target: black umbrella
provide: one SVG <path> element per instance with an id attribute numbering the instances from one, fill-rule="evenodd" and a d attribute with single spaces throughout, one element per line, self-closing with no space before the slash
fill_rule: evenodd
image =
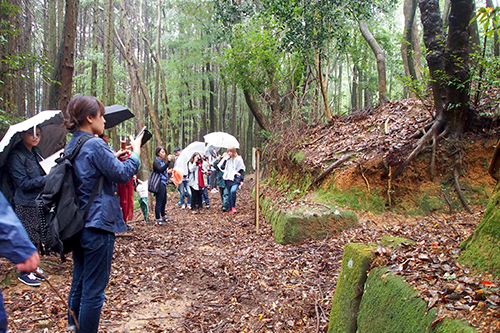
<path id="1" fill-rule="evenodd" d="M 105 112 L 104 117 L 106 121 L 105 125 L 105 129 L 111 128 L 130 118 L 135 117 L 135 116 L 127 107 L 115 104 L 115 105 L 105 107 Z"/>

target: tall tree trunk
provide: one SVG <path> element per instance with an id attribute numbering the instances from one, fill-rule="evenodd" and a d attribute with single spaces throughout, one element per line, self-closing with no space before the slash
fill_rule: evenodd
<path id="1" fill-rule="evenodd" d="M 469 104 L 469 89 L 470 85 L 469 80 L 470 76 L 468 63 L 469 57 L 469 36 L 467 32 L 470 20 L 473 13 L 473 0 L 452 0 L 451 9 L 449 19 L 449 31 L 445 56 L 445 68 L 448 82 L 447 89 L 447 107 L 445 113 L 446 118 L 454 132 L 460 136 L 464 131 L 465 127 L 472 119 L 473 114 Z"/>
<path id="2" fill-rule="evenodd" d="M 141 92 L 146 102 L 146 111 L 151 119 L 155 140 L 157 146 L 163 145 L 162 140 L 158 117 L 158 116 L 155 112 L 151 112 L 152 108 L 152 101 L 144 79 L 143 71 L 135 55 L 135 51 L 133 47 L 131 30 L 124 6 L 124 0 L 119 1 L 121 15 L 124 19 L 122 21 L 123 25 L 121 31 L 123 34 L 123 42 L 120 37 L 117 31 L 115 36 L 118 38 L 123 50 L 122 55 L 130 63 L 129 68 L 133 71 L 133 75 L 136 75 Z"/>
<path id="3" fill-rule="evenodd" d="M 56 5 L 56 1 L 52 0 L 46 0 L 46 5 L 48 9 L 47 18 L 45 26 L 46 28 L 44 36 L 45 40 L 44 45 L 44 52 L 47 59 L 49 63 L 53 65 L 55 64 L 57 43 L 57 26 Z M 47 110 L 49 107 L 49 97 L 50 83 L 48 80 L 44 80 L 43 87 L 43 96 L 42 109 Z"/>
<path id="4" fill-rule="evenodd" d="M 253 95 L 247 90 L 243 90 L 244 94 L 246 103 L 250 109 L 255 118 L 255 119 L 259 125 L 262 129 L 267 131 L 269 130 L 269 126 L 267 122 L 267 119 L 264 114 L 259 104 L 255 99 Z"/>
<path id="5" fill-rule="evenodd" d="M 75 42 L 77 18 L 77 10 L 78 0 L 67 0 L 65 14 L 63 30 L 63 38 L 59 47 L 52 77 L 52 80 L 56 82 L 51 85 L 49 96 L 49 109 L 56 109 L 65 110 L 68 103 L 71 98 L 74 66 L 74 60 Z"/>
<path id="6" fill-rule="evenodd" d="M 380 104 L 386 104 L 389 100 L 387 95 L 386 82 L 386 78 L 385 61 L 386 57 L 384 52 L 372 34 L 369 30 L 364 21 L 360 21 L 359 24 L 360 31 L 375 55 L 377 62 L 378 81 L 379 101 Z"/>
<path id="7" fill-rule="evenodd" d="M 208 62 L 206 66 L 207 73 L 209 82 L 209 116 L 210 124 L 209 128 L 210 132 L 214 132 L 216 127 L 215 101 L 215 92 L 214 75 L 212 72 L 212 67 L 210 62 Z"/>
<path id="8" fill-rule="evenodd" d="M 99 20 L 99 0 L 94 0 L 94 3 L 92 7 L 93 14 L 92 37 L 92 49 L 94 54 L 98 54 L 99 44 L 98 46 L 99 26 L 98 24 Z M 97 86 L 96 88 L 97 82 L 97 62 L 95 61 L 95 57 L 92 57 L 91 64 L 91 73 L 90 92 L 92 96 L 97 97 Z"/>
<path id="9" fill-rule="evenodd" d="M 421 14 L 421 19 L 423 27 L 423 40 L 427 50 L 426 58 L 430 74 L 433 94 L 434 104 L 436 111 L 436 117 L 440 116 L 440 115 L 444 109 L 446 98 L 446 92 L 444 79 L 443 75 L 444 71 L 444 56 L 445 50 L 444 48 L 445 42 L 443 34 L 443 25 L 440 14 L 439 4 L 439 0 L 419 0 L 419 7 Z"/>
<path id="10" fill-rule="evenodd" d="M 27 68 L 20 68 L 19 71 L 15 77 L 16 87 L 16 98 L 15 102 L 17 106 L 17 112 L 19 116 L 24 117 L 26 114 L 26 105 L 25 101 L 26 97 L 25 81 L 23 77 L 27 74 L 26 72 Z M 22 24 L 23 20 L 17 20 L 15 27 L 16 31 L 19 32 L 20 36 L 16 36 L 17 44 L 17 55 L 27 54 L 27 47 L 25 38 L 23 38 L 22 34 L 25 30 Z M 21 3 L 20 9 L 24 12 L 26 12 L 25 4 Z"/>
<path id="11" fill-rule="evenodd" d="M 103 28 L 104 32 L 103 37 L 104 42 L 103 53 L 104 58 L 103 65 L 103 83 L 102 102 L 106 105 L 110 105 L 114 104 L 114 96 L 113 73 L 113 51 L 114 17 L 114 0 L 105 0 L 104 7 L 104 19 Z"/>
<path id="12" fill-rule="evenodd" d="M 408 71 L 407 76 L 409 76 L 410 80 L 413 81 L 417 79 L 417 75 L 416 73 L 414 59 L 413 36 L 414 21 L 417 4 L 417 0 L 405 0 L 404 3 L 404 9 L 403 9 L 405 20 L 403 48 L 403 61 L 407 66 Z"/>
<path id="13" fill-rule="evenodd" d="M 317 75 L 318 82 L 320 89 L 322 97 L 324 110 L 326 118 L 328 124 L 331 125 L 333 124 L 333 116 L 332 116 L 328 100 L 326 86 L 322 71 L 322 62 L 320 53 L 316 50 L 315 52 L 315 56 Z"/>

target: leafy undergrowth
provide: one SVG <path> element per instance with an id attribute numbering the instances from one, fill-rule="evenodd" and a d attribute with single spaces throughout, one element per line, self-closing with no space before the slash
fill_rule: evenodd
<path id="1" fill-rule="evenodd" d="M 461 213 L 450 215 L 436 215 L 424 218 L 411 218 L 386 214 L 377 216 L 367 213 L 359 216 L 360 223 L 354 228 L 322 240 L 284 246 L 274 242 L 270 226 L 262 220 L 260 233 L 256 234 L 254 222 L 254 202 L 250 195 L 251 175 L 239 193 L 237 215 L 220 212 L 220 198 L 218 193 L 210 194 L 212 209 L 194 215 L 175 206 L 176 192 L 167 203 L 168 215 L 176 221 L 163 227 L 144 223 L 138 210 L 135 221 L 129 222 L 136 229 L 117 237 L 112 272 L 101 319 L 100 332 L 326 332 L 331 303 L 340 267 L 344 245 L 348 242 L 370 243 L 379 241 L 383 236 L 390 235 L 412 239 L 417 243 L 395 250 L 385 247 L 378 247 L 376 264 L 387 264 L 413 284 L 431 306 L 438 308 L 439 315 L 462 318 L 478 328 L 479 332 L 498 332 L 500 325 L 498 278 L 474 274 L 456 263 L 459 245 L 473 230 L 481 218 L 481 214 L 469 215 Z M 45 282 L 38 288 L 26 287 L 15 279 L 15 266 L 2 260 L 1 276 L 11 285 L 2 286 L 10 322 L 11 332 L 66 332 L 66 312 L 63 304 Z M 71 260 L 62 264 L 54 257 L 45 257 L 43 261 L 45 270 L 60 293 L 67 297 L 70 285 Z"/>

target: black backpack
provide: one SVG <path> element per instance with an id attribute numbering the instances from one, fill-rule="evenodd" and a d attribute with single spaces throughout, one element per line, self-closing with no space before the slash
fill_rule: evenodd
<path id="1" fill-rule="evenodd" d="M 64 153 L 56 161 L 56 165 L 52 167 L 47 177 L 44 189 L 36 199 L 41 226 L 42 241 L 44 246 L 45 252 L 54 251 L 59 253 L 62 261 L 64 262 L 65 258 L 64 254 L 73 251 L 79 243 L 80 237 L 85 225 L 85 218 L 96 195 L 102 191 L 103 175 L 96 183 L 84 212 L 79 209 L 79 199 L 77 195 L 73 177 L 74 177 L 72 161 L 86 141 L 95 137 L 90 135 L 80 137 L 73 151 L 69 154 Z"/>

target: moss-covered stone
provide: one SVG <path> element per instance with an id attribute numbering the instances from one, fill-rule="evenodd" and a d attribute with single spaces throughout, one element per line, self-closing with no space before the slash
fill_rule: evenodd
<path id="1" fill-rule="evenodd" d="M 465 263 L 477 268 L 488 271 L 497 276 L 500 276 L 500 245 L 500 188 L 497 187 L 496 192 L 490 200 L 486 210 L 481 221 L 469 239 L 465 241 L 462 245 L 464 249 L 459 259 L 460 262 Z"/>
<path id="2" fill-rule="evenodd" d="M 363 244 L 357 243 L 350 243 L 345 246 L 341 269 L 332 303 L 331 313 L 329 322 L 328 333 L 341 332 L 352 333 L 356 333 L 356 321 L 362 294 L 367 275 L 367 271 L 374 256 L 372 249 Z"/>
<path id="3" fill-rule="evenodd" d="M 446 318 L 441 322 L 436 325 L 433 331 L 435 333 L 474 333 L 478 331 L 463 321 L 456 319 L 453 320 L 449 318 Z"/>
<path id="4" fill-rule="evenodd" d="M 341 211 L 335 208 L 329 208 L 324 206 L 312 207 L 303 206 L 281 212 L 277 211 L 271 215 L 271 221 L 273 228 L 275 240 L 279 243 L 283 244 L 296 243 L 308 239 L 318 239 L 326 237 L 327 234 L 332 234 L 353 226 L 357 223 L 357 218 L 355 214 L 349 211 Z"/>
<path id="5" fill-rule="evenodd" d="M 362 333 L 406 333 L 430 332 L 431 323 L 436 319 L 436 310 L 432 309 L 427 312 L 427 307 L 425 302 L 421 299 L 417 297 L 418 293 L 399 276 L 393 276 L 392 273 L 388 273 L 386 268 L 380 267 L 371 270 L 367 279 L 364 290 L 357 319 L 357 332 Z"/>

